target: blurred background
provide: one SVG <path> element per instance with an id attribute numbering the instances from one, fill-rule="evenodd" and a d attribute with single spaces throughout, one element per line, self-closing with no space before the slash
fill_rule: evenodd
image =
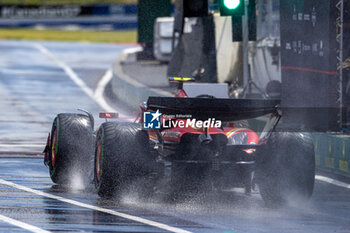
<path id="1" fill-rule="evenodd" d="M 5 0 L 0 2 L 0 10 L 1 14 L 0 25 L 0 38 L 15 39 L 30 39 L 53 40 L 82 41 L 110 42 L 115 43 L 136 43 L 137 15 L 137 0 L 107 0 L 103 1 L 91 0 L 65 0 L 61 1 L 55 0 L 42 1 L 36 0 Z M 97 34 L 93 31 L 100 31 Z"/>

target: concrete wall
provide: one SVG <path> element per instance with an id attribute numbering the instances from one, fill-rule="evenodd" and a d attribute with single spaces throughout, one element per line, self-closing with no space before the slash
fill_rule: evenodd
<path id="1" fill-rule="evenodd" d="M 122 102 L 126 103 L 127 105 L 135 110 L 139 110 L 139 107 L 141 103 L 147 100 L 149 96 L 172 96 L 171 93 L 163 91 L 159 89 L 151 88 L 133 79 L 124 73 L 122 67 L 121 62 L 125 60 L 128 55 L 128 52 L 123 52 L 113 65 L 113 78 L 111 83 L 112 87 L 113 94 Z"/>

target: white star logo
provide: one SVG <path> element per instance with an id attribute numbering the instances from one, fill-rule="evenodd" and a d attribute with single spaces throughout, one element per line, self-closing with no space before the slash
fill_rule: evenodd
<path id="1" fill-rule="evenodd" d="M 152 122 L 158 118 L 160 115 L 161 117 L 161 112 L 160 114 L 158 109 L 157 112 L 151 114 L 153 117 L 151 121 Z"/>

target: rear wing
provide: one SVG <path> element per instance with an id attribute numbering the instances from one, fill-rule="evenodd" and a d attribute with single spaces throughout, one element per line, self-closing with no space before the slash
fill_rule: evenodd
<path id="1" fill-rule="evenodd" d="M 147 104 L 147 109 L 153 111 L 159 110 L 162 114 L 169 115 L 188 115 L 199 120 L 205 120 L 211 118 L 215 118 L 216 120 L 227 121 L 235 121 L 255 118 L 269 114 L 275 114 L 279 115 L 278 106 L 280 104 L 280 100 L 260 100 L 238 99 L 205 98 L 188 98 L 166 97 L 149 97 Z"/>

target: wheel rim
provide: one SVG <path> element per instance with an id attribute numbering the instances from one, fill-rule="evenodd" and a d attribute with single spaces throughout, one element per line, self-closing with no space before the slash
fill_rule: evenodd
<path id="1" fill-rule="evenodd" d="M 57 152 L 57 133 L 56 128 L 53 133 L 52 145 L 51 162 L 53 168 L 55 165 L 56 156 Z"/>
<path id="2" fill-rule="evenodd" d="M 96 176 L 98 181 L 100 180 L 102 172 L 102 143 L 101 138 L 98 142 L 97 150 L 96 155 Z"/>

